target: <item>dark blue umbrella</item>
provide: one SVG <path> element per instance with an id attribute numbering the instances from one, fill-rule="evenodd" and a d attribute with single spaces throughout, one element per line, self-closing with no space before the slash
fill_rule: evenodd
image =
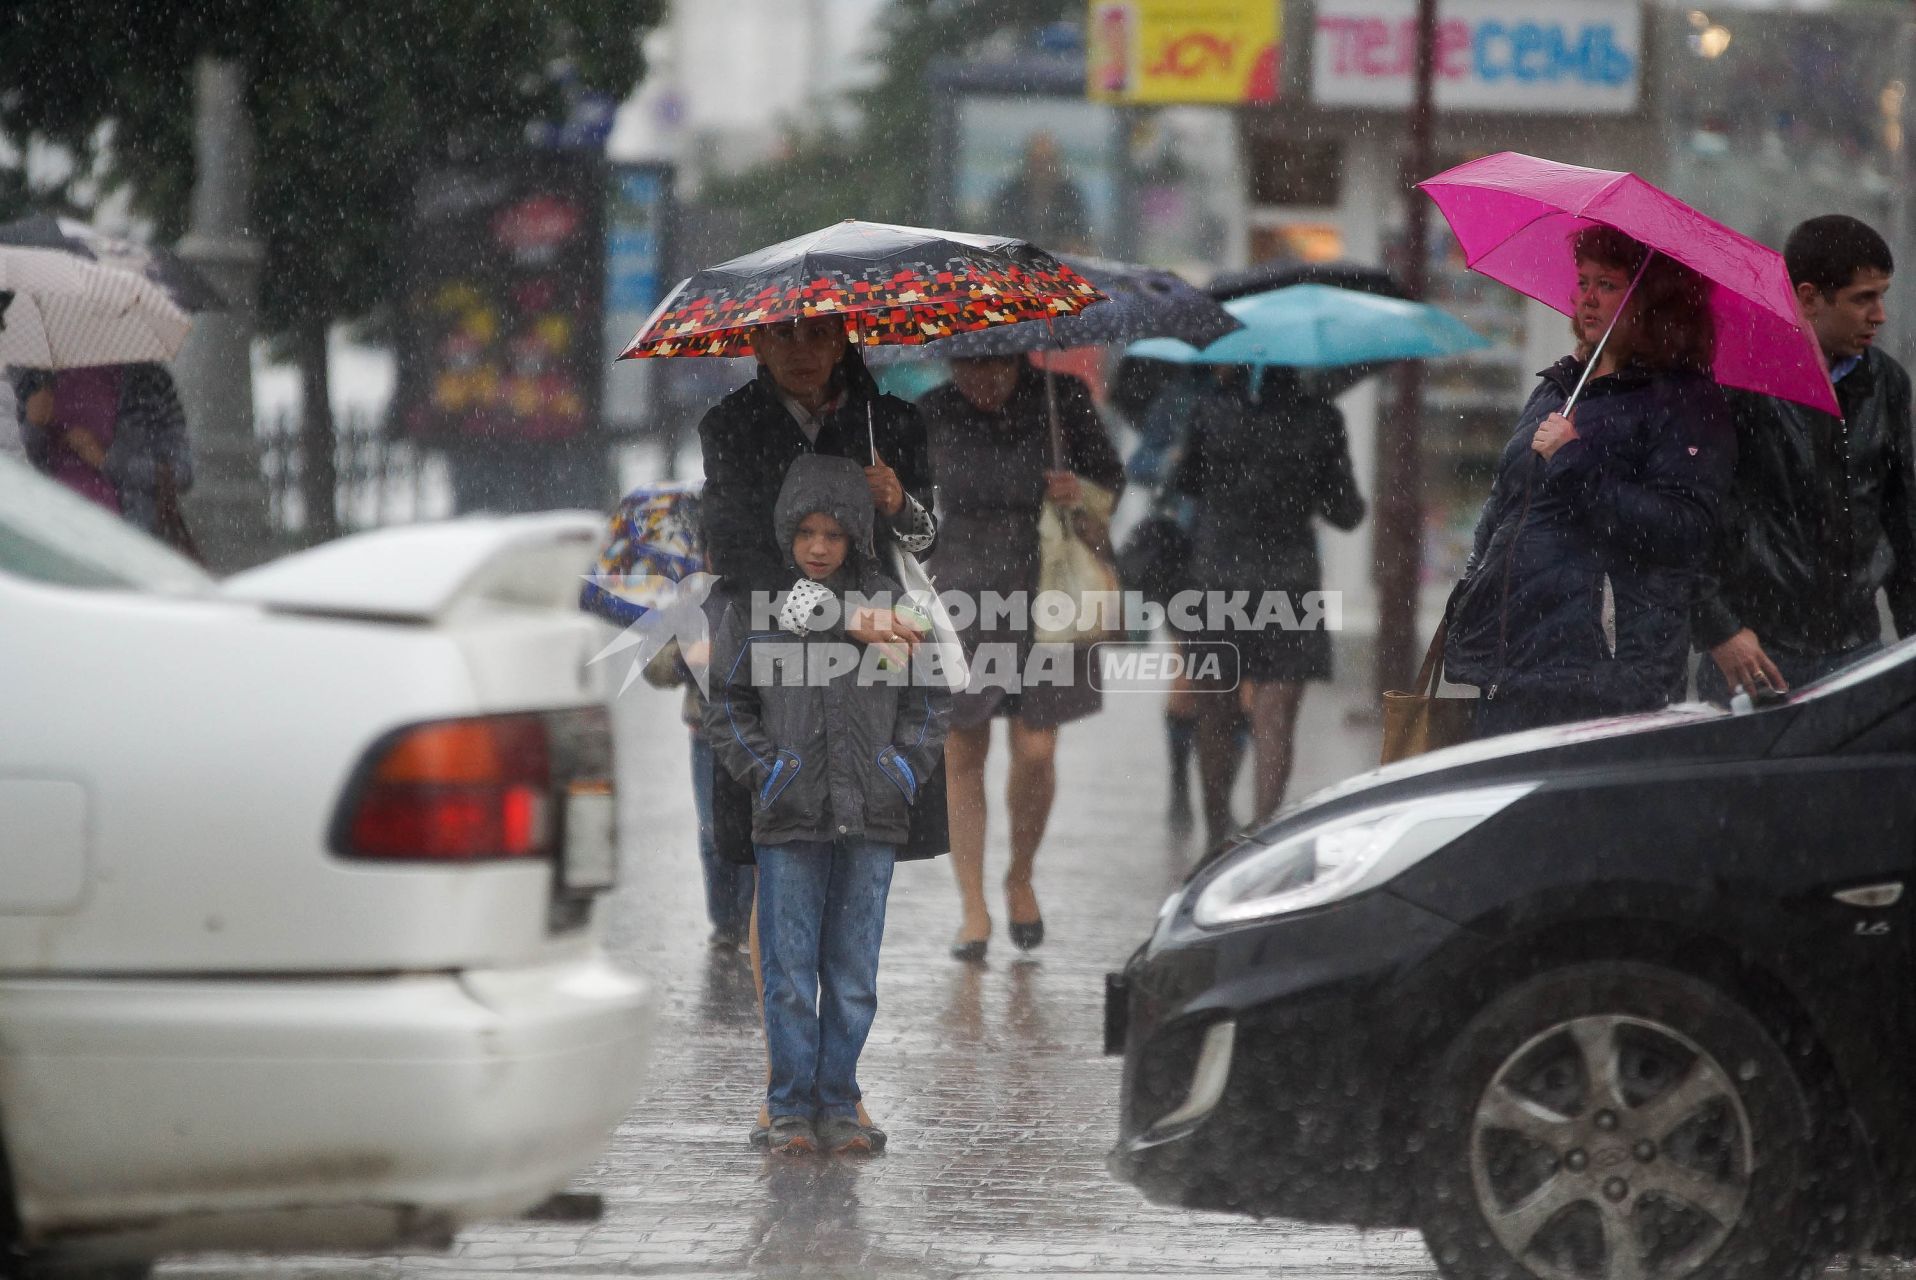
<path id="1" fill-rule="evenodd" d="M 1043 350 L 1124 344 L 1150 337 L 1169 337 L 1201 347 L 1243 326 L 1213 298 L 1172 272 L 1161 268 L 1062 254 L 1057 257 L 1109 296 L 1075 315 L 1027 322 L 956 335 L 911 350 L 879 348 L 866 354 L 874 365 L 900 359 L 955 358 L 1020 355 Z"/>

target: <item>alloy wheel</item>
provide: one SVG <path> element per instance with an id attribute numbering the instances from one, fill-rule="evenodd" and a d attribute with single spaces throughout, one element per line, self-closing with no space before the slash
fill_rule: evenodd
<path id="1" fill-rule="evenodd" d="M 1731 1076 L 1709 1052 L 1669 1026 L 1638 1017 L 1594 1015 L 1564 1021 L 1529 1039 L 1500 1065 L 1475 1107 L 1469 1134 L 1470 1176 L 1484 1221 L 1508 1255 L 1541 1280 L 1677 1280 L 1705 1267 L 1749 1208 L 1753 1160 L 1751 1122 Z"/>

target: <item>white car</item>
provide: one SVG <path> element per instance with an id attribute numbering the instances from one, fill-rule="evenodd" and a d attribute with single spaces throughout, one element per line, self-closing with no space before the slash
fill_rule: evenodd
<path id="1" fill-rule="evenodd" d="M 443 1244 L 461 1224 L 536 1205 L 595 1157 L 637 1093 L 657 992 L 602 954 L 594 914 L 616 873 L 612 777 L 598 626 L 575 606 L 601 524 L 584 513 L 459 521 L 351 537 L 218 583 L 156 542 L 18 464 L 0 457 L 0 1094 L 2 1274 L 50 1260 L 135 1259 L 206 1248 L 364 1249 Z"/>

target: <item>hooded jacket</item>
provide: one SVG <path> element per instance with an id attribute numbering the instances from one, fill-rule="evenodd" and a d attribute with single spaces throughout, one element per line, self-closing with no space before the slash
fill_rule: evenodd
<path id="1" fill-rule="evenodd" d="M 1844 415 L 1840 419 L 1790 402 L 1746 392 L 1730 393 L 1739 445 L 1736 471 L 1709 571 L 1700 583 L 1694 619 L 1696 644 L 1707 651 L 1748 626 L 1765 645 L 1812 656 L 1841 653 L 1881 639 L 1875 591 L 1886 587 L 1895 630 L 1904 637 L 1916 630 L 1916 441 L 1912 437 L 1910 377 L 1893 359 L 1873 349 L 1834 386 Z"/>
<path id="2" fill-rule="evenodd" d="M 1577 435 L 1545 463 L 1530 447 L 1537 426 L 1566 403 L 1583 366 L 1568 357 L 1545 371 L 1501 457 L 1498 474 L 1477 528 L 1470 562 L 1450 609 L 1445 657 L 1446 678 L 1480 687 L 1486 696 L 1561 697 L 1584 712 L 1621 714 L 1660 707 L 1681 697 L 1687 673 L 1690 604 L 1735 462 L 1735 440 L 1727 402 L 1719 386 L 1702 375 L 1629 367 L 1589 383 L 1573 417 Z M 1605 629 L 1603 599 L 1607 580 L 1615 603 L 1614 643 Z"/>
<path id="3" fill-rule="evenodd" d="M 881 393 L 856 349 L 849 346 L 833 377 L 844 398 L 827 415 L 816 441 L 808 440 L 781 399 L 769 371 L 761 367 L 757 376 L 708 411 L 699 426 L 706 482 L 701 496 L 705 543 L 724 592 L 735 601 L 748 601 L 752 593 L 777 593 L 792 587 L 789 540 L 781 544 L 773 535 L 772 510 L 790 466 L 798 457 L 814 454 L 853 459 L 861 469 L 870 462 L 873 441 L 880 457 L 895 471 L 903 488 L 927 514 L 933 510 L 932 467 L 926 430 L 915 408 L 901 399 Z M 868 508 L 863 527 L 878 533 L 882 524 L 904 532 L 909 505 L 889 521 Z"/>
<path id="4" fill-rule="evenodd" d="M 753 793 L 752 839 L 758 845 L 859 838 L 902 846 L 909 835 L 911 805 L 940 759 L 950 704 L 949 690 L 937 679 L 918 683 L 915 669 L 875 680 L 867 651 L 836 628 L 819 628 L 799 638 L 774 626 L 753 628 L 744 602 L 730 604 L 713 647 L 710 697 L 704 715 L 705 733 L 722 765 Z M 841 599 L 852 591 L 870 597 L 902 598 L 901 587 L 878 571 L 872 531 L 873 507 L 861 465 L 850 459 L 806 455 L 794 459 L 777 498 L 774 520 L 788 579 L 801 575 L 790 553 L 798 526 L 809 514 L 825 512 L 852 534 L 845 564 L 826 582 Z"/>

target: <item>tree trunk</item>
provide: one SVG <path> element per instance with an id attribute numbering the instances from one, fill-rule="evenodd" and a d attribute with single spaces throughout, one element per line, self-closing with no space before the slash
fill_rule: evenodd
<path id="1" fill-rule="evenodd" d="M 301 431 L 301 494 L 305 517 L 304 540 L 311 545 L 337 538 L 341 531 L 337 508 L 336 440 L 329 388 L 329 363 L 326 319 L 313 317 L 299 324 L 296 342 L 302 389 Z"/>

